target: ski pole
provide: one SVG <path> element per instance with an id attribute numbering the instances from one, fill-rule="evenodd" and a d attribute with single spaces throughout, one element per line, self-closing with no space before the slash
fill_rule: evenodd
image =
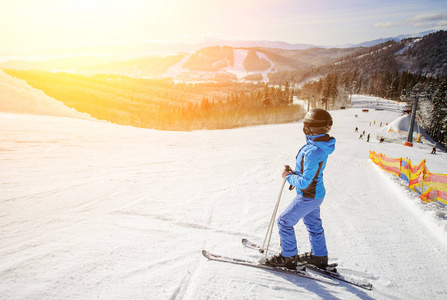
<path id="1" fill-rule="evenodd" d="M 272 232 L 274 226 L 274 222 L 276 218 L 277 211 L 279 204 L 281 196 L 286 180 L 284 179 L 281 187 L 277 202 L 276 203 L 266 234 L 262 248 L 260 249 L 259 250 L 260 253 L 265 253 L 264 257 L 267 258 L 268 250 L 271 238 Z M 264 247 L 266 243 L 267 240 L 267 246 L 264 251 Z"/>
<path id="2" fill-rule="evenodd" d="M 267 258 L 268 250 L 271 238 L 272 232 L 276 218 L 276 216 L 284 186 L 286 182 L 286 180 L 284 177 L 281 187 L 275 207 L 271 217 L 270 221 L 264 241 L 262 246 L 259 250 L 260 253 L 265 253 L 265 258 Z M 285 169 L 288 171 L 292 171 L 291 167 L 287 165 L 286 164 Z M 266 242 L 267 240 L 267 246 L 265 250 L 264 249 Z"/>

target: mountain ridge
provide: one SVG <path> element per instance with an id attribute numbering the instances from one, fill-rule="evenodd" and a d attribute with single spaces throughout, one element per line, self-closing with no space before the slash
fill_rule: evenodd
<path id="1" fill-rule="evenodd" d="M 444 31 L 434 32 L 428 30 L 422 38 L 414 38 L 420 34 L 410 35 L 402 35 L 387 39 L 384 43 L 368 47 L 363 46 L 337 47 L 327 48 L 298 45 L 304 49 L 289 49 L 298 46 L 282 42 L 271 42 L 259 43 L 266 47 L 257 46 L 247 47 L 253 44 L 249 41 L 240 42 L 237 46 L 217 45 L 219 40 L 208 39 L 207 44 L 214 45 L 201 48 L 191 52 L 185 51 L 170 55 L 147 55 L 130 58 L 119 56 L 104 57 L 88 56 L 57 58 L 40 61 L 11 60 L 0 64 L 0 68 L 25 70 L 34 69 L 56 72 L 60 71 L 91 75 L 99 73 L 107 73 L 146 78 L 170 78 L 181 81 L 237 80 L 260 81 L 266 82 L 270 80 L 275 84 L 283 79 L 285 73 L 292 73 L 292 76 L 286 75 L 287 81 L 298 83 L 307 78 L 323 74 L 328 70 L 348 70 L 356 67 L 345 63 L 349 62 L 362 67 L 359 72 L 365 73 L 405 71 L 428 76 L 444 76 L 447 69 L 444 65 L 445 58 L 441 57 L 445 51 L 443 44 L 437 36 L 444 35 Z M 374 44 L 384 40 L 380 39 L 356 45 Z M 286 48 L 274 48 L 280 45 Z M 440 66 L 436 66 L 438 62 L 442 62 Z M 394 50 L 389 52 L 389 46 Z M 386 52 L 379 49 L 388 49 Z M 364 63 L 355 63 L 360 60 Z"/>
<path id="2" fill-rule="evenodd" d="M 104 43 L 73 47 L 53 47 L 44 49 L 15 51 L 9 50 L 0 50 L 0 56 L 66 56 L 89 55 L 106 55 L 111 56 L 115 55 L 136 56 L 159 55 L 173 55 L 182 52 L 194 52 L 202 48 L 213 46 L 250 47 L 276 48 L 287 50 L 302 50 L 312 48 L 338 48 L 361 47 L 370 47 L 391 40 L 398 41 L 402 39 L 413 37 L 422 37 L 436 31 L 437 30 L 429 30 L 410 34 L 403 34 L 396 36 L 371 40 L 358 43 L 353 43 L 338 45 L 320 45 L 305 43 L 292 43 L 284 41 L 258 40 L 243 40 L 205 37 L 199 40 L 185 39 L 167 41 L 145 40 L 135 40 L 113 43 Z"/>

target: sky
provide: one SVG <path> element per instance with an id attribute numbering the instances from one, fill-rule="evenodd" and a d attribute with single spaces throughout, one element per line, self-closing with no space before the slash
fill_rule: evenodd
<path id="1" fill-rule="evenodd" d="M 228 39 L 282 41 L 290 43 L 304 43 L 318 45 L 340 45 L 361 42 L 404 34 L 409 34 L 434 29 L 447 29 L 447 0 L 416 1 L 412 0 L 381 0 L 377 1 L 359 0 L 318 0 L 225 0 L 67 0 L 0 0 L 0 51 L 45 49 L 51 47 L 73 47 L 107 43 L 117 43 L 136 40 L 167 41 L 187 40 L 192 41 L 206 37 Z"/>

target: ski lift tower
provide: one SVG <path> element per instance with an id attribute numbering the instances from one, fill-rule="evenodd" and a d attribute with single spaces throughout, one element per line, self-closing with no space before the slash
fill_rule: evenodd
<path id="1" fill-rule="evenodd" d="M 419 99 L 422 98 L 424 99 L 428 97 L 426 91 L 422 92 L 417 88 L 416 88 L 409 91 L 408 95 L 404 89 L 402 92 L 401 98 L 409 98 L 410 101 L 413 101 L 412 113 L 411 116 L 407 139 L 404 143 L 405 146 L 413 147 L 413 135 L 414 125 L 416 117 L 417 108 Z"/>

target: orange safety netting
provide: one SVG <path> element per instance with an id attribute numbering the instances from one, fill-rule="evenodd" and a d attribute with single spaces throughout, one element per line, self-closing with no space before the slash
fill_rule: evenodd
<path id="1" fill-rule="evenodd" d="M 399 177 L 406 181 L 409 187 L 420 194 L 421 194 L 420 199 L 425 202 L 438 202 L 447 205 L 447 174 L 438 174 L 429 172 L 424 160 L 416 166 L 412 166 L 410 159 L 398 158 L 391 158 L 384 155 L 382 153 L 378 154 L 373 151 L 370 151 L 369 158 L 377 165 L 387 172 Z"/>

